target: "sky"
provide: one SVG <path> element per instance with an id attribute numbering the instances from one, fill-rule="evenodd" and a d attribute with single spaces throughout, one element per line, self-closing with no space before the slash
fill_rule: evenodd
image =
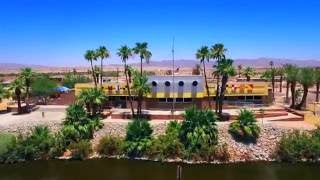
<path id="1" fill-rule="evenodd" d="M 76 65 L 88 65 L 83 56 L 86 50 L 95 49 L 102 45 L 106 46 L 111 53 L 111 57 L 105 63 L 121 63 L 116 54 L 118 48 L 122 45 L 133 47 L 136 42 L 148 42 L 149 48 L 153 55 L 151 59 L 155 61 L 171 59 L 171 52 L 173 37 L 175 41 L 175 59 L 195 59 L 195 53 L 197 49 L 204 45 L 210 46 L 216 43 L 223 43 L 228 50 L 227 56 L 231 58 L 257 58 L 262 57 L 300 59 L 320 59 L 320 0 L 183 0 L 82 0 L 1 0 L 0 7 L 0 63 L 14 63 L 61 66 Z M 138 57 L 128 60 L 134 62 L 138 62 Z"/>

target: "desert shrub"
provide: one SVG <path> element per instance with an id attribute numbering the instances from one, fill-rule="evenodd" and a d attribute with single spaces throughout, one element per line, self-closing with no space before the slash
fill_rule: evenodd
<path id="1" fill-rule="evenodd" d="M 201 151 L 217 144 L 217 140 L 218 134 L 216 122 L 217 118 L 215 114 L 211 110 L 207 109 L 203 110 L 199 110 L 194 107 L 186 110 L 184 115 L 186 119 L 182 123 L 180 133 L 180 138 L 181 142 L 186 146 L 187 152 L 192 153 L 190 154 L 201 152 Z"/>
<path id="2" fill-rule="evenodd" d="M 124 149 L 128 156 L 131 157 L 139 157 L 144 155 L 144 154 L 151 145 L 151 135 L 153 131 L 148 121 L 147 121 L 143 119 L 136 119 L 132 121 L 134 122 L 130 122 L 127 127 L 126 138 L 125 137 Z"/>
<path id="3" fill-rule="evenodd" d="M 228 148 L 228 144 L 224 143 L 225 144 L 220 144 L 216 146 L 214 146 L 210 148 L 209 149 L 206 156 L 206 160 L 211 161 L 217 160 L 223 162 L 227 162 L 230 158 L 230 154 Z"/>
<path id="4" fill-rule="evenodd" d="M 73 159 L 83 160 L 88 158 L 88 157 L 92 152 L 92 147 L 90 141 L 86 140 L 81 140 L 78 142 L 74 142 L 69 145 L 68 148 L 69 149 L 71 150 L 71 155 Z"/>
<path id="5" fill-rule="evenodd" d="M 16 138 L 14 135 L 8 133 L 1 133 L 0 136 L 0 157 L 3 153 L 4 155 L 8 150 L 9 146 L 10 147 L 14 142 L 15 144 Z"/>
<path id="6" fill-rule="evenodd" d="M 316 130 L 310 134 L 306 132 L 302 132 L 296 131 L 293 132 L 283 136 L 277 146 L 276 151 L 276 156 L 278 160 L 290 162 L 303 161 L 315 161 L 319 160 L 320 156 L 320 148 L 319 129 Z"/>
<path id="7" fill-rule="evenodd" d="M 118 137 L 109 136 L 105 136 L 100 140 L 98 145 L 97 147 L 97 151 L 99 154 L 112 156 L 113 155 L 121 155 L 122 153 L 122 149 L 124 144 L 124 140 L 122 138 Z"/>
<path id="8" fill-rule="evenodd" d="M 165 135 L 161 135 L 157 138 L 152 140 L 151 147 L 149 148 L 147 153 L 149 157 L 154 158 L 162 159 L 167 158 L 173 158 L 182 157 L 184 153 L 184 146 L 180 141 L 179 137 L 179 133 L 181 128 L 181 125 L 176 121 L 172 121 L 168 124 Z"/>
<path id="9" fill-rule="evenodd" d="M 245 109 L 241 109 L 240 112 L 236 121 L 230 124 L 229 129 L 229 131 L 231 134 L 236 140 L 248 142 L 255 141 L 258 137 L 260 133 L 260 128 L 257 124 L 256 118 L 253 112 Z"/>

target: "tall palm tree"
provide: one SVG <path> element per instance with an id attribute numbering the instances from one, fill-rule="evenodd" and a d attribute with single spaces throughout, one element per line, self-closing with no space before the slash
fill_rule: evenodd
<path id="1" fill-rule="evenodd" d="M 22 81 L 26 88 L 25 87 L 26 91 L 26 95 L 25 102 L 28 109 L 29 106 L 29 98 L 30 90 L 31 82 L 32 84 L 34 77 L 35 79 L 35 74 L 32 70 L 31 68 L 25 68 L 21 69 L 19 77 Z"/>
<path id="2" fill-rule="evenodd" d="M 132 81 L 133 74 L 134 74 L 136 70 L 131 66 L 129 65 L 127 65 L 127 70 L 129 81 L 130 84 Z"/>
<path id="3" fill-rule="evenodd" d="M 314 74 L 315 72 L 315 76 L 316 90 L 316 102 L 319 102 L 319 96 L 320 82 L 320 68 L 318 67 L 316 68 Z"/>
<path id="4" fill-rule="evenodd" d="M 234 76 L 236 75 L 236 71 L 234 67 L 233 66 L 233 60 L 231 59 L 221 59 L 217 65 L 215 67 L 220 75 L 222 76 L 221 87 L 220 91 L 219 104 L 219 115 L 223 114 L 222 113 L 222 110 L 224 101 L 224 97 L 227 83 L 230 76 Z"/>
<path id="5" fill-rule="evenodd" d="M 275 86 L 275 77 L 276 69 L 274 67 L 274 62 L 272 61 L 269 62 L 270 67 L 271 77 L 272 91 L 272 97 L 274 101 Z"/>
<path id="6" fill-rule="evenodd" d="M 18 114 L 24 113 L 22 112 L 21 101 L 21 97 L 22 91 L 24 88 L 24 86 L 22 80 L 19 78 L 15 79 L 10 85 L 9 90 L 13 90 L 15 94 L 17 100 L 18 106 Z"/>
<path id="7" fill-rule="evenodd" d="M 211 58 L 215 59 L 217 60 L 217 64 L 219 63 L 221 59 L 225 59 L 225 54 L 227 51 L 227 50 L 224 46 L 224 45 L 220 43 L 216 43 L 218 44 L 213 45 L 210 50 Z M 216 74 L 216 81 L 217 79 L 216 86 L 217 86 L 216 89 L 216 104 L 215 111 L 217 114 L 219 103 L 218 105 L 219 101 L 219 87 L 220 75 L 218 74 Z"/>
<path id="8" fill-rule="evenodd" d="M 286 70 L 287 77 L 287 81 L 288 81 L 290 85 L 291 95 L 291 103 L 290 108 L 294 108 L 296 104 L 295 99 L 296 99 L 295 97 L 296 89 L 296 85 L 299 78 L 298 79 L 299 75 L 299 68 L 295 65 L 287 65 Z"/>
<path id="9" fill-rule="evenodd" d="M 206 89 L 207 93 L 208 103 L 210 109 L 212 108 L 210 98 L 209 86 L 208 85 L 206 71 L 205 61 L 209 62 L 210 55 L 209 48 L 206 46 L 202 46 L 201 48 L 197 50 L 196 54 L 196 58 L 201 61 L 199 62 L 202 63 L 203 68 L 203 72 L 205 80 Z"/>
<path id="10" fill-rule="evenodd" d="M 0 103 L 6 96 L 7 98 L 8 93 L 6 89 L 0 84 Z"/>
<path id="11" fill-rule="evenodd" d="M 279 92 L 282 93 L 282 87 L 284 74 L 285 72 L 284 73 L 284 68 L 283 67 L 279 67 L 278 69 L 277 67 L 277 72 L 275 73 L 279 76 L 280 76 L 279 82 L 279 86 L 280 86 Z"/>
<path id="12" fill-rule="evenodd" d="M 250 67 L 247 67 L 243 70 L 242 75 L 244 75 L 245 76 L 247 81 L 250 81 L 252 76 L 254 76 L 256 73 L 254 69 Z"/>
<path id="13" fill-rule="evenodd" d="M 100 58 L 100 86 L 102 89 L 103 73 L 103 61 L 104 59 L 109 57 L 110 55 L 109 51 L 108 50 L 105 46 L 100 46 L 96 51 L 96 56 Z"/>
<path id="14" fill-rule="evenodd" d="M 133 49 L 134 54 L 135 54 L 139 55 L 140 59 L 140 75 L 142 75 L 143 70 L 142 66 L 143 60 L 145 60 L 147 64 L 148 62 L 149 64 L 150 59 L 152 55 L 152 54 L 148 49 L 148 43 L 146 42 L 141 43 L 137 42 L 135 47 Z"/>
<path id="15" fill-rule="evenodd" d="M 238 65 L 237 67 L 238 71 L 238 77 L 240 78 L 241 77 L 242 65 Z"/>
<path id="16" fill-rule="evenodd" d="M 129 80 L 128 77 L 128 67 L 127 62 L 129 58 L 130 57 L 132 56 L 132 52 L 130 48 L 129 47 L 125 45 L 126 46 L 121 46 L 118 50 L 117 54 L 121 59 L 124 64 L 124 68 L 125 76 L 126 80 L 127 88 L 129 99 L 132 115 L 133 118 L 134 116 L 134 110 L 133 106 L 131 93 Z"/>
<path id="17" fill-rule="evenodd" d="M 315 82 L 314 70 L 315 69 L 306 67 L 307 68 L 301 68 L 298 74 L 298 81 L 303 87 L 303 95 L 300 103 L 298 105 L 297 103 L 296 109 L 301 109 L 303 105 L 305 105 L 307 98 L 309 88 L 313 86 Z"/>
<path id="18" fill-rule="evenodd" d="M 284 64 L 286 65 L 283 65 L 284 77 L 285 75 L 286 83 L 286 92 L 285 101 L 288 102 L 289 102 L 289 91 L 290 81 L 288 81 L 288 74 L 290 70 L 292 65 L 288 64 Z"/>
<path id="19" fill-rule="evenodd" d="M 97 86 L 97 80 L 96 75 L 94 69 L 93 61 L 96 61 L 97 60 L 95 51 L 91 50 L 87 50 L 84 56 L 86 60 L 90 62 L 91 66 L 92 75 L 95 86 L 96 88 Z"/>
<path id="20" fill-rule="evenodd" d="M 142 97 L 147 94 L 151 92 L 151 88 L 147 81 L 148 81 L 147 75 L 148 74 L 144 73 L 141 75 L 138 73 L 134 73 L 133 82 L 132 88 L 137 92 L 139 96 L 138 100 L 137 113 L 140 118 L 142 114 Z"/>

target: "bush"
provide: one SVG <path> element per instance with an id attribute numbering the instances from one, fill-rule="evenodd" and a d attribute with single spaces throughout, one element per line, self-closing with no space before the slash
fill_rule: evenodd
<path id="1" fill-rule="evenodd" d="M 17 138 L 13 135 L 8 133 L 1 133 L 0 136 L 0 158 L 3 154 L 7 153 L 8 149 L 11 145 L 15 143 L 16 139 Z"/>
<path id="2" fill-rule="evenodd" d="M 127 127 L 127 131 L 125 140 L 124 149 L 128 156 L 131 157 L 140 157 L 144 155 L 144 154 L 151 145 L 152 141 L 151 140 L 151 135 L 153 131 L 148 121 L 147 121 L 143 119 L 135 119 L 134 121 L 129 123 Z"/>
<path id="3" fill-rule="evenodd" d="M 122 149 L 124 145 L 124 141 L 122 138 L 118 137 L 109 136 L 105 136 L 100 140 L 98 145 L 97 147 L 97 151 L 99 154 L 108 155 L 106 156 L 121 155 L 122 153 Z"/>
<path id="4" fill-rule="evenodd" d="M 318 161 L 320 157 L 320 140 L 318 135 L 319 135 L 320 130 L 318 129 L 316 130 L 310 134 L 303 132 L 295 131 L 282 137 L 277 147 L 276 151 L 276 155 L 278 159 L 278 160 L 290 162 L 303 161 Z"/>
<path id="5" fill-rule="evenodd" d="M 229 131 L 233 137 L 237 140 L 247 142 L 257 141 L 256 140 L 259 136 L 260 132 L 260 128 L 257 124 L 257 122 L 255 116 L 253 112 L 245 109 L 241 109 L 239 114 L 238 117 L 237 121 L 234 122 L 230 124 L 229 129 Z"/>
<path id="6" fill-rule="evenodd" d="M 203 110 L 199 110 L 194 107 L 191 108 L 186 110 L 185 113 L 185 120 L 182 122 L 180 134 L 180 138 L 181 142 L 186 146 L 187 152 L 192 153 L 197 153 L 211 146 L 213 146 L 217 144 L 217 140 L 218 134 L 216 122 L 217 118 L 215 114 L 211 110 L 207 109 Z"/>
<path id="7" fill-rule="evenodd" d="M 92 148 L 91 143 L 87 140 L 80 140 L 79 142 L 75 142 L 70 144 L 68 148 L 71 150 L 71 155 L 73 159 L 83 160 L 88 158 L 88 157 L 92 152 Z"/>
<path id="8" fill-rule="evenodd" d="M 91 81 L 90 78 L 87 77 L 83 75 L 76 75 L 73 73 L 69 73 L 65 74 L 62 84 L 64 86 L 72 89 L 73 87 L 74 89 L 75 84 L 78 83 L 87 83 Z"/>

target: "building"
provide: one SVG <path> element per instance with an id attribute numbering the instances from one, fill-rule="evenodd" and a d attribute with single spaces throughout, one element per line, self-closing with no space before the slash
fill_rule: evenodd
<path id="1" fill-rule="evenodd" d="M 216 89 L 216 85 L 212 83 L 209 83 L 209 97 L 206 93 L 204 78 L 201 76 L 197 76 L 192 75 L 188 76 L 175 76 L 174 78 L 171 76 L 148 76 L 148 83 L 150 84 L 151 92 L 143 98 L 143 107 L 146 109 L 169 109 L 173 108 L 173 103 L 175 109 L 183 109 L 194 105 L 199 108 L 203 108 L 208 106 L 208 97 L 215 101 Z M 267 82 L 228 82 L 225 94 L 225 106 L 239 105 L 244 104 L 267 104 L 271 102 L 270 90 Z M 130 107 L 128 99 L 128 95 L 125 82 L 116 83 L 118 82 L 109 82 L 103 84 L 103 90 L 109 98 L 108 106 L 123 108 Z M 92 88 L 94 84 L 75 84 L 75 92 L 77 96 L 83 89 Z M 137 96 L 137 95 L 132 89 L 132 95 L 135 101 Z M 136 106 L 136 100 L 133 104 Z"/>

